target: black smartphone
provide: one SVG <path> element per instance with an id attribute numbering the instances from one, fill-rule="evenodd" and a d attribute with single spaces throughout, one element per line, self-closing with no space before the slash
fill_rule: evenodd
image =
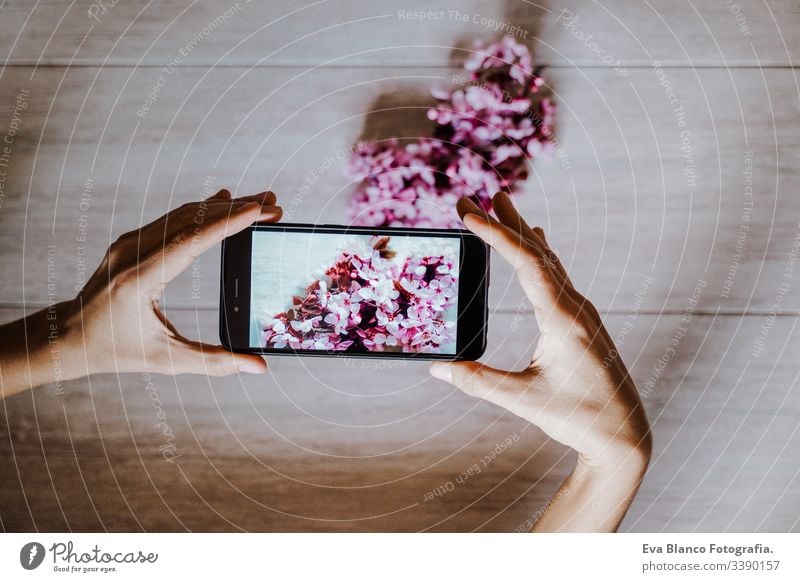
<path id="1" fill-rule="evenodd" d="M 347 226 L 275 223 L 255 225 L 223 241 L 220 307 L 220 334 L 223 345 L 231 351 L 248 353 L 448 360 L 475 360 L 483 354 L 486 343 L 489 248 L 476 235 L 464 230 L 353 227 Z"/>

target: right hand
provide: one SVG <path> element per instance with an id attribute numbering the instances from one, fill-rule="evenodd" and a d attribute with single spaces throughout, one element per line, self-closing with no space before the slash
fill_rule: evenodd
<path id="1" fill-rule="evenodd" d="M 635 385 L 619 355 L 595 307 L 575 289 L 560 261 L 548 245 L 541 228 L 532 228 L 520 217 L 506 193 L 498 193 L 494 198 L 494 208 L 499 220 L 495 220 L 468 199 L 459 200 L 458 210 L 466 226 L 490 245 L 515 268 L 520 283 L 533 306 L 540 334 L 530 365 L 520 371 L 499 370 L 476 362 L 436 363 L 431 366 L 431 374 L 458 387 L 469 395 L 490 401 L 536 425 L 552 438 L 576 450 L 584 465 L 615 467 L 622 463 L 646 467 L 651 451 L 650 427 Z"/>

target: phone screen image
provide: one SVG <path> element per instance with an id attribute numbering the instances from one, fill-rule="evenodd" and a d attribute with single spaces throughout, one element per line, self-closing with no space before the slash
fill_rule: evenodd
<path id="1" fill-rule="evenodd" d="M 450 355 L 456 354 L 461 240 L 456 237 L 402 234 L 382 235 L 320 232 L 260 231 L 252 233 L 250 308 L 250 348 L 362 353 L 420 353 Z"/>

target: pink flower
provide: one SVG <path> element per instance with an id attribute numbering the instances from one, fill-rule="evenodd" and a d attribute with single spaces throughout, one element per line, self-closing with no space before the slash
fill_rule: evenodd
<path id="1" fill-rule="evenodd" d="M 487 210 L 491 210 L 491 196 L 499 190 L 514 191 L 519 181 L 527 177 L 527 160 L 550 153 L 552 146 L 552 129 L 556 105 L 548 98 L 534 99 L 545 81 L 534 72 L 531 56 L 527 48 L 507 36 L 500 41 L 479 49 L 463 64 L 468 75 L 463 86 L 452 89 L 434 88 L 432 94 L 439 104 L 428 111 L 428 118 L 437 124 L 432 137 L 401 143 L 395 140 L 367 143 L 350 158 L 346 171 L 347 177 L 359 183 L 350 203 L 350 217 L 354 224 L 373 226 L 456 227 L 461 224 L 454 211 L 455 204 L 460 197 L 470 197 Z"/>
<path id="2" fill-rule="evenodd" d="M 389 246 L 390 237 L 373 237 L 371 244 L 340 252 L 334 264 L 324 268 L 324 276 L 311 282 L 305 289 L 305 296 L 294 296 L 292 309 L 264 319 L 262 342 L 267 347 L 340 351 L 370 351 L 437 352 L 444 346 L 455 342 L 454 314 L 450 312 L 456 307 L 458 275 L 457 257 L 449 250 L 440 254 L 413 254 L 401 262 L 394 260 L 395 254 Z"/>

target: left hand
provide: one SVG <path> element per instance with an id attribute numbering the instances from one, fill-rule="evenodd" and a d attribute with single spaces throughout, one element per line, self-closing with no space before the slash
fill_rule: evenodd
<path id="1" fill-rule="evenodd" d="M 260 374 L 268 370 L 265 361 L 258 355 L 234 354 L 219 346 L 206 344 L 185 338 L 169 321 L 159 307 L 159 299 L 167 283 L 190 266 L 198 255 L 257 221 L 278 221 L 282 213 L 272 192 L 234 199 L 228 190 L 222 190 L 205 201 L 185 204 L 142 228 L 126 233 L 110 246 L 102 262 L 78 296 L 66 307 L 66 343 L 73 349 L 78 342 L 85 355 L 82 370 L 67 374 L 74 377 L 101 372 L 152 372 L 172 375 L 188 373 L 221 376 L 243 372 Z"/>

